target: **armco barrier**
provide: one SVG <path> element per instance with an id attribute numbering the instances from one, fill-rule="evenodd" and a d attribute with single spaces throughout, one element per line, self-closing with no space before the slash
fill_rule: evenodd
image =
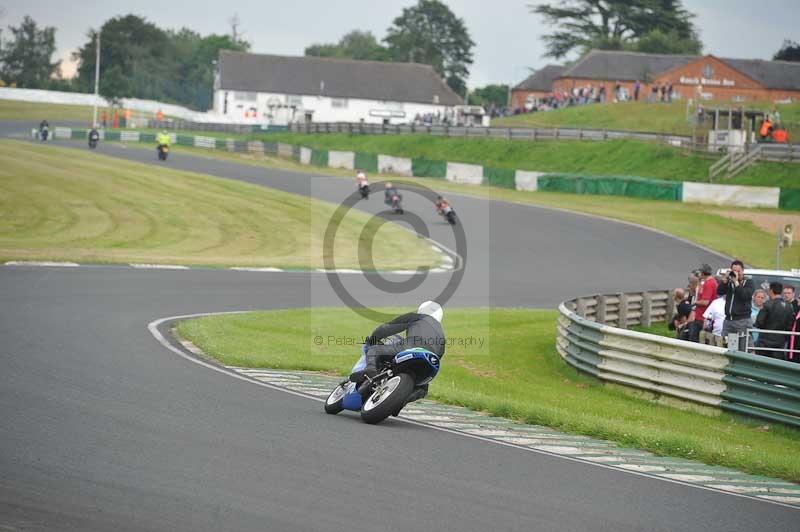
<path id="1" fill-rule="evenodd" d="M 800 428 L 800 364 L 773 359 L 766 357 L 627 330 L 626 326 L 667 320 L 672 313 L 671 299 L 667 291 L 658 291 L 584 297 L 564 302 L 559 307 L 557 350 L 567 363 L 602 380 L 719 408 Z"/>

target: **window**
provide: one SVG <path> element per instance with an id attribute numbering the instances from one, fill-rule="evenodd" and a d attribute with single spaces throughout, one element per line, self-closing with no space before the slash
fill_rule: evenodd
<path id="1" fill-rule="evenodd" d="M 348 107 L 348 100 L 344 98 L 332 98 L 332 108 L 336 108 L 345 109 Z"/>
<path id="2" fill-rule="evenodd" d="M 302 108 L 302 96 L 288 95 L 287 98 L 287 104 L 289 107 Z"/>

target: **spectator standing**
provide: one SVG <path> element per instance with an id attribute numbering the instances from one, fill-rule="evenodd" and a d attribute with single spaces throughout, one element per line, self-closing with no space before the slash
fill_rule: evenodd
<path id="1" fill-rule="evenodd" d="M 787 356 L 786 360 L 797 363 L 800 363 L 800 350 L 798 336 L 793 335 L 789 335 Z M 800 310 L 794 314 L 790 329 L 790 332 L 795 333 L 800 332 Z"/>
<path id="2" fill-rule="evenodd" d="M 789 303 L 792 307 L 793 313 L 797 314 L 798 310 L 798 305 L 797 301 L 795 297 L 795 288 L 791 285 L 783 285 L 782 296 L 785 301 Z"/>
<path id="3" fill-rule="evenodd" d="M 702 264 L 700 270 L 700 277 L 695 297 L 693 303 L 693 309 L 694 313 L 689 326 L 689 340 L 695 342 L 700 342 L 699 335 L 704 328 L 705 320 L 704 314 L 713 300 L 717 298 L 717 291 L 718 285 L 716 280 L 712 275 L 712 269 L 710 265 L 706 264 Z"/>
<path id="4" fill-rule="evenodd" d="M 634 100 L 637 101 L 639 100 L 639 96 L 641 87 L 640 81 L 638 79 L 635 81 L 634 88 Z"/>
<path id="5" fill-rule="evenodd" d="M 722 279 L 718 286 L 717 295 L 725 297 L 725 321 L 723 327 L 723 337 L 727 339 L 730 334 L 738 334 L 742 338 L 750 324 L 750 310 L 754 288 L 752 280 L 745 278 L 743 273 L 744 265 L 740 260 L 733 260 L 730 271 Z M 732 347 L 741 349 L 741 346 L 728 346 Z"/>
<path id="6" fill-rule="evenodd" d="M 751 326 L 754 326 L 756 318 L 768 298 L 768 296 L 765 290 L 759 288 L 754 291 L 751 306 Z M 758 333 L 754 331 L 751 333 L 752 345 L 755 345 L 758 339 Z"/>
<path id="7" fill-rule="evenodd" d="M 720 297 L 713 300 L 709 305 L 703 315 L 705 322 L 705 326 L 701 334 L 700 342 L 706 344 L 722 347 L 724 346 L 724 340 L 722 333 L 725 317 L 724 309 L 725 303 L 725 299 Z"/>
<path id="8" fill-rule="evenodd" d="M 671 103 L 673 99 L 674 89 L 672 82 L 670 82 L 667 89 L 667 99 L 668 103 Z"/>
<path id="9" fill-rule="evenodd" d="M 762 330 L 779 331 L 786 331 L 792 329 L 794 315 L 791 304 L 784 300 L 782 296 L 783 285 L 778 282 L 771 282 L 769 289 L 769 300 L 764 305 L 756 319 L 755 327 Z M 786 335 L 776 332 L 760 332 L 756 346 L 756 353 L 760 355 L 783 360 L 786 360 L 786 353 L 783 349 L 786 345 Z"/>

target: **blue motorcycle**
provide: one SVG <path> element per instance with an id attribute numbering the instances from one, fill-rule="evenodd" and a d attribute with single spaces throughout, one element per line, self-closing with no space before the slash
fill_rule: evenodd
<path id="1" fill-rule="evenodd" d="M 426 385 L 438 374 L 440 362 L 439 356 L 423 348 L 416 347 L 404 350 L 397 354 L 391 362 L 384 363 L 375 377 L 368 379 L 360 385 L 348 380 L 341 382 L 331 393 L 325 403 L 325 413 L 336 414 L 344 410 L 360 412 L 362 420 L 369 424 L 378 424 L 391 415 L 397 416 L 407 403 L 416 388 Z M 362 371 L 366 363 L 366 355 L 362 357 L 354 367 L 353 372 Z"/>

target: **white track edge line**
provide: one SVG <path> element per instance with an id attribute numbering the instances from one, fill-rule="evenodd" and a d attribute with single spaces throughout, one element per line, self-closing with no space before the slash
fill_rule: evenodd
<path id="1" fill-rule="evenodd" d="M 548 456 L 623 473 L 660 481 L 712 492 L 761 502 L 795 510 L 800 510 L 798 506 L 761 497 L 722 490 L 714 487 L 677 480 L 642 472 L 634 471 L 573 457 L 493 439 L 423 422 L 416 421 L 403 417 L 397 417 L 399 421 L 485 442 Z M 163 346 L 186 360 L 215 371 L 219 373 L 233 377 L 245 382 L 261 386 L 269 389 L 320 402 L 326 402 L 323 399 L 248 377 L 226 368 L 211 364 L 189 355 L 172 345 L 157 328 L 165 322 L 217 315 L 241 314 L 253 311 L 248 310 L 238 311 L 212 312 L 164 317 L 150 322 L 147 327 L 155 339 Z"/>

